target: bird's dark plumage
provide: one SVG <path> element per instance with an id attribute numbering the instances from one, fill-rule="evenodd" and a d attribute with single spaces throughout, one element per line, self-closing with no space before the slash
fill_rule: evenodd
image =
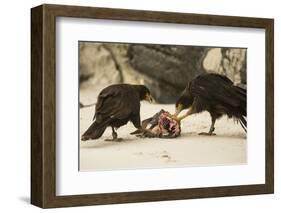
<path id="1" fill-rule="evenodd" d="M 130 120 L 136 128 L 141 128 L 140 111 L 140 101 L 149 98 L 151 98 L 149 90 L 145 86 L 141 85 L 117 84 L 116 85 L 112 85 L 105 88 L 101 91 L 97 99 L 95 110 L 94 120 L 93 124 L 89 127 L 83 135 L 81 140 L 96 139 L 101 137 L 107 127 L 111 125 L 113 133 L 112 134 L 114 139 L 117 139 L 117 134 L 114 129 L 120 127 L 124 125 Z"/>
<path id="2" fill-rule="evenodd" d="M 190 114 L 199 113 L 203 111 L 208 111 L 212 118 L 212 125 L 208 134 L 212 134 L 214 130 L 214 125 L 215 121 L 223 115 L 226 115 L 231 118 L 232 117 L 237 118 L 245 131 L 246 131 L 247 125 L 246 119 L 247 114 L 246 107 L 246 90 L 234 85 L 232 81 L 226 77 L 218 74 L 205 74 L 197 77 L 191 81 L 178 100 L 176 104 L 176 108 L 182 108 L 179 110 L 190 108 L 191 111 Z"/>

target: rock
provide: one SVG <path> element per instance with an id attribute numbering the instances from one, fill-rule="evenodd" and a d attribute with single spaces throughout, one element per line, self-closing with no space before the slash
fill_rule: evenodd
<path id="1" fill-rule="evenodd" d="M 98 88 L 102 85 L 107 86 L 111 84 L 122 83 L 141 84 L 143 80 L 133 69 L 128 62 L 127 52 L 128 48 L 128 44 L 108 43 L 82 42 L 80 42 L 80 58 L 79 62 L 80 74 L 80 85 L 86 84 L 86 85 L 96 85 Z"/>
<path id="2" fill-rule="evenodd" d="M 205 72 L 202 68 L 202 61 L 206 53 L 207 49 L 202 47 L 160 45 L 149 45 L 131 44 L 128 50 L 129 61 L 135 71 L 144 75 L 145 83 L 151 90 L 153 97 L 160 103 L 174 103 L 180 94 L 191 80 L 195 78 L 196 76 Z"/>
<path id="3" fill-rule="evenodd" d="M 92 84 L 110 84 L 117 83 L 121 82 L 121 78 L 119 73 L 114 62 L 110 53 L 107 49 L 105 49 L 102 43 L 86 42 L 80 42 L 80 58 L 79 62 L 80 76 L 80 83 L 86 82 Z"/>
<path id="4" fill-rule="evenodd" d="M 226 76 L 231 80 L 237 85 L 246 85 L 247 81 L 246 76 L 246 49 L 244 48 L 213 48 L 208 51 L 202 65 L 207 72 L 212 72 L 221 74 Z"/>

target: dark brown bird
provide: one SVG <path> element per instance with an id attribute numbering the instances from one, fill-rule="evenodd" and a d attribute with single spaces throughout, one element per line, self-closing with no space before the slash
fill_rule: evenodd
<path id="1" fill-rule="evenodd" d="M 116 133 L 115 129 L 127 124 L 130 120 L 137 129 L 141 130 L 140 107 L 140 101 L 145 100 L 152 102 L 152 97 L 148 88 L 143 85 L 117 84 L 106 87 L 102 90 L 98 96 L 96 105 L 95 109 L 94 122 L 86 131 L 82 136 L 81 140 L 85 141 L 91 139 L 96 139 L 101 137 L 108 126 L 112 127 L 112 136 L 114 141 L 119 140 Z"/>
<path id="2" fill-rule="evenodd" d="M 194 113 L 199 113 L 203 111 L 209 111 L 211 118 L 211 126 L 208 133 L 199 133 L 205 135 L 214 135 L 215 125 L 216 120 L 226 114 L 230 118 L 234 118 L 238 120 L 245 131 L 246 131 L 247 127 L 247 123 L 246 118 L 247 114 L 246 109 L 246 90 L 234 85 L 232 81 L 226 77 L 218 74 L 205 74 L 197 77 L 189 83 L 176 103 L 176 111 L 174 116 L 178 116 L 181 111 L 185 109 L 189 109 L 188 110 L 185 115 L 178 117 L 177 120 L 179 121 Z"/>

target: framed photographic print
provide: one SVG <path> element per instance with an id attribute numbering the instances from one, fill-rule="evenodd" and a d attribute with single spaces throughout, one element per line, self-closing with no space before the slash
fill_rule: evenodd
<path id="1" fill-rule="evenodd" d="M 42 5 L 31 9 L 31 139 L 31 203 L 42 208 L 123 203 L 185 199 L 273 193 L 274 187 L 274 19 L 224 16 L 131 10 L 58 5 Z"/>

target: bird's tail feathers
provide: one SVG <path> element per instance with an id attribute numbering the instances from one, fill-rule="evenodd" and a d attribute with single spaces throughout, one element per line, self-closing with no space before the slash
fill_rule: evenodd
<path id="1" fill-rule="evenodd" d="M 239 93 L 245 96 L 246 96 L 247 91 L 245 91 L 247 90 L 239 86 L 234 86 Z"/>
<path id="2" fill-rule="evenodd" d="M 246 105 L 247 99 L 247 93 L 246 89 L 244 89 L 238 86 L 234 86 L 237 96 L 235 97 L 239 98 L 240 102 L 240 111 L 243 116 L 247 116 L 247 103 Z"/>
<path id="3" fill-rule="evenodd" d="M 240 124 L 246 133 L 247 133 L 247 121 L 244 116 L 242 116 L 238 119 Z"/>
<path id="4" fill-rule="evenodd" d="M 81 140 L 85 141 L 88 140 L 92 139 L 92 140 L 100 138 L 103 134 L 106 129 L 106 128 L 108 124 L 109 119 L 102 122 L 100 122 L 94 121 L 88 129 L 83 134 Z"/>

